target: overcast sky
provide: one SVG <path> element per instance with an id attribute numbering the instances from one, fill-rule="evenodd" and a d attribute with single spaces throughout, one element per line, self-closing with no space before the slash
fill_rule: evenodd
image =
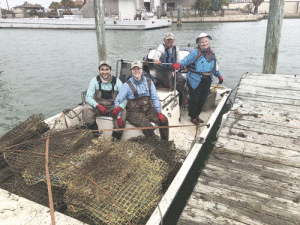
<path id="1" fill-rule="evenodd" d="M 6 9 L 7 9 L 7 1 L 10 9 L 16 6 L 23 5 L 26 0 L 0 0 L 0 7 Z M 46 8 L 48 8 L 52 1 L 60 2 L 62 0 L 27 0 L 27 2 L 34 5 L 34 4 L 38 4 Z"/>

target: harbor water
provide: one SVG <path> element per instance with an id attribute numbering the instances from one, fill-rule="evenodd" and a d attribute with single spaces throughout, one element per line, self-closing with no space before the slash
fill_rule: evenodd
<path id="1" fill-rule="evenodd" d="M 95 30 L 58 30 L 36 29 L 0 29 L 0 137 L 18 124 L 33 114 L 43 113 L 46 118 L 54 115 L 81 102 L 81 92 L 87 89 L 91 79 L 98 74 L 98 60 L 96 34 Z M 256 73 L 262 73 L 265 40 L 267 27 L 267 19 L 257 22 L 217 23 L 201 23 L 185 24 L 178 28 L 175 23 L 169 28 L 141 31 L 106 31 L 107 48 L 108 60 L 113 64 L 113 71 L 117 70 L 115 64 L 120 59 L 133 60 L 142 60 L 150 48 L 155 48 L 161 43 L 166 32 L 172 32 L 176 39 L 176 45 L 180 46 L 195 45 L 195 39 L 203 31 L 213 36 L 212 47 L 217 56 L 220 71 L 224 78 L 224 85 L 232 89 L 236 87 L 242 74 L 247 72 Z M 300 32 L 300 19 L 284 19 L 278 58 L 277 74 L 300 74 L 300 66 L 298 61 L 300 57 L 300 46 L 299 42 Z M 213 83 L 218 83 L 216 78 Z"/>

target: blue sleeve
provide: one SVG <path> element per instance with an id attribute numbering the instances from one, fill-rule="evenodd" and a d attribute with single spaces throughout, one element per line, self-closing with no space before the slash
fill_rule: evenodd
<path id="1" fill-rule="evenodd" d="M 86 102 L 90 105 L 95 108 L 98 104 L 94 99 L 95 90 L 97 89 L 99 85 L 96 79 L 97 78 L 93 78 L 90 82 L 90 84 L 87 91 L 85 101 L 86 99 Z"/>
<path id="2" fill-rule="evenodd" d="M 157 92 L 154 84 L 152 80 L 151 82 L 150 90 L 151 94 L 151 100 L 155 109 L 156 109 L 157 113 L 161 113 L 161 106 Z"/>
<path id="3" fill-rule="evenodd" d="M 122 86 L 122 82 L 118 79 L 117 78 L 116 85 L 116 89 L 119 93 Z M 119 106 L 123 109 L 125 109 L 125 108 L 127 104 L 127 99 L 125 98 L 120 104 Z"/>
<path id="4" fill-rule="evenodd" d="M 119 90 L 119 93 L 116 98 L 114 102 L 115 106 L 116 109 L 119 105 L 122 109 L 121 105 L 127 98 L 129 85 L 126 83 L 122 84 L 122 85 Z M 127 100 L 126 103 L 127 105 Z"/>
<path id="5" fill-rule="evenodd" d="M 191 51 L 189 55 L 188 55 L 179 62 L 182 67 L 187 66 L 194 62 L 195 62 L 196 58 L 197 60 L 198 54 L 199 54 L 197 49 L 195 49 Z"/>
<path id="6" fill-rule="evenodd" d="M 215 76 L 218 78 L 221 76 L 222 76 L 220 72 L 221 71 L 214 71 L 213 74 Z"/>

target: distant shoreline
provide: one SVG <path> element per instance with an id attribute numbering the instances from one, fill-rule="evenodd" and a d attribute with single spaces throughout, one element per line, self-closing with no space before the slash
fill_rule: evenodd
<path id="1" fill-rule="evenodd" d="M 256 15 L 250 14 L 248 15 L 231 15 L 219 16 L 199 17 L 182 17 L 181 21 L 183 22 L 181 23 L 198 23 L 218 22 L 248 22 L 259 21 L 263 19 L 268 19 L 268 14 L 258 14 Z M 286 14 L 284 15 L 284 19 L 292 19 L 292 18 L 296 19 L 300 19 L 300 13 L 294 14 L 290 13 L 292 14 Z M 177 23 L 177 17 L 169 18 L 170 19 L 172 19 L 172 23 Z"/>

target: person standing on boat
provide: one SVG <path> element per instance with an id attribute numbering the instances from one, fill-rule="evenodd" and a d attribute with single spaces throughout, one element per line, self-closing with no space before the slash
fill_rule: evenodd
<path id="1" fill-rule="evenodd" d="M 163 73 L 163 76 L 170 76 L 170 75 L 174 76 L 174 72 L 172 69 L 172 64 L 178 62 L 179 62 L 179 48 L 174 44 L 175 40 L 173 34 L 171 33 L 166 33 L 164 39 L 164 43 L 160 44 L 156 50 L 155 54 L 153 58 L 155 66 L 156 65 L 160 67 L 157 71 Z M 183 102 L 184 96 L 184 89 L 186 80 L 185 79 L 180 72 L 176 72 L 176 90 L 178 91 L 179 95 L 179 104 L 181 107 Z"/>
<path id="2" fill-rule="evenodd" d="M 174 70 L 178 69 L 185 66 L 190 70 L 187 74 L 187 84 L 189 91 L 189 115 L 191 118 L 191 122 L 197 125 L 204 122 L 199 116 L 202 110 L 204 104 L 209 93 L 212 80 L 214 74 L 219 80 L 219 84 L 223 84 L 223 78 L 221 74 L 218 70 L 217 62 L 215 54 L 212 50 L 210 46 L 210 40 L 212 40 L 211 36 L 205 33 L 201 33 L 196 39 L 197 48 L 191 51 L 189 55 L 188 55 L 178 63 L 178 61 L 172 65 Z"/>
<path id="3" fill-rule="evenodd" d="M 115 100 L 115 108 L 112 113 L 115 117 L 122 109 L 122 102 L 127 99 L 127 103 L 126 107 L 127 113 L 127 120 L 133 125 L 137 127 L 152 127 L 151 121 L 160 126 L 168 126 L 168 120 L 161 112 L 161 106 L 157 92 L 155 86 L 153 82 L 150 78 L 146 78 L 143 74 L 143 67 L 141 61 L 136 61 L 131 64 L 132 77 L 126 82 L 122 86 L 120 90 L 118 95 Z M 162 139 L 168 140 L 169 136 L 169 128 L 160 128 L 159 131 Z M 153 136 L 155 135 L 153 129 L 144 129 L 143 132 L 146 137 Z"/>
<path id="4" fill-rule="evenodd" d="M 123 83 L 116 77 L 111 75 L 111 64 L 107 61 L 101 61 L 98 68 L 99 70 L 99 75 L 93 78 L 90 82 L 90 84 L 86 94 L 86 102 L 89 104 L 85 104 L 82 114 L 83 120 L 88 126 L 88 128 L 95 131 L 98 130 L 98 126 L 96 122 L 96 116 L 109 116 L 112 112 L 114 108 L 114 101 Z M 120 105 L 121 110 L 118 114 L 113 117 L 113 121 L 114 129 L 120 128 L 124 128 L 124 121 L 126 121 L 126 113 L 125 109 L 127 101 L 125 99 Z M 113 131 L 112 136 L 117 139 L 120 139 L 122 135 L 122 131 Z M 99 136 L 99 132 L 94 132 L 95 137 Z"/>

